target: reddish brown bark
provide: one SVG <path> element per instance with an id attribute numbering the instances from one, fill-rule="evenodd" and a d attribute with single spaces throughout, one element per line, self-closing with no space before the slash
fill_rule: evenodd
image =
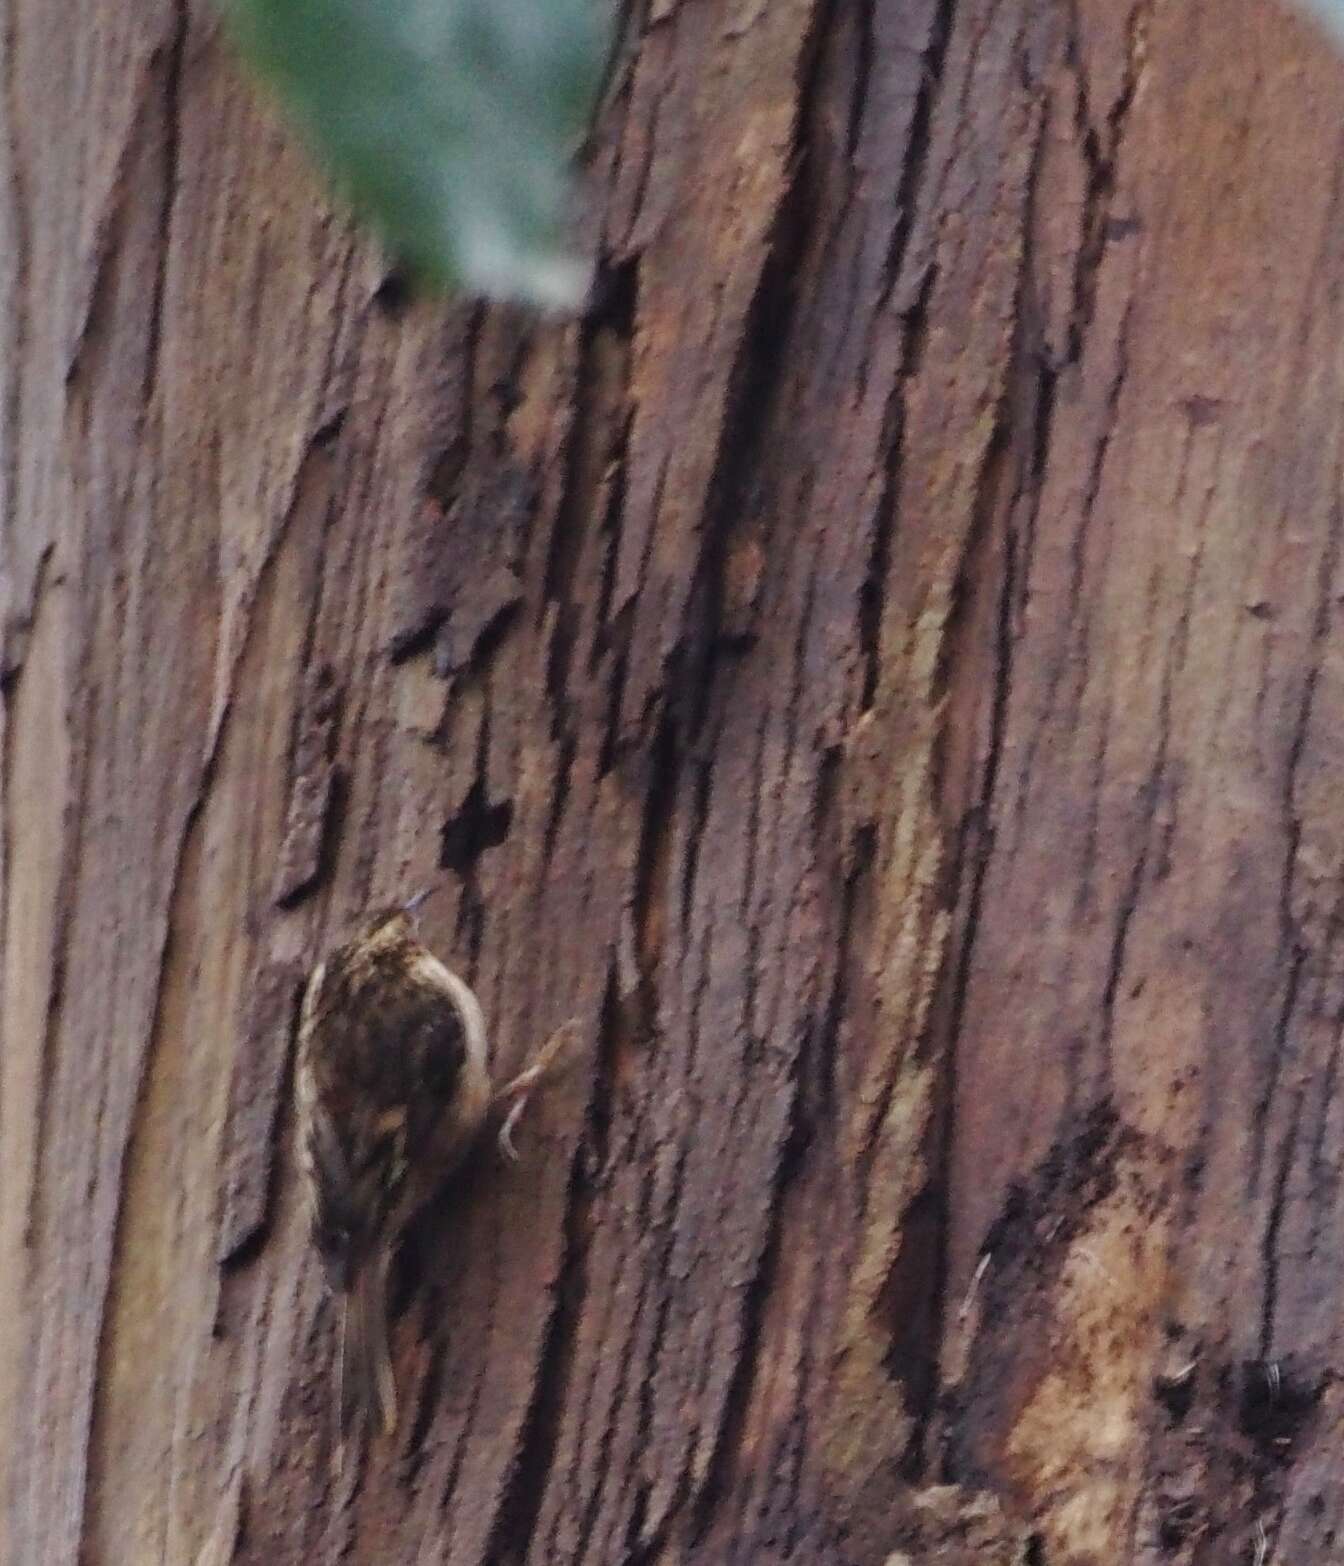
<path id="1" fill-rule="evenodd" d="M 584 321 L 541 325 L 506 310 L 397 304 L 370 249 L 320 207 L 311 176 L 241 83 L 203 6 L 106 0 L 67 16 L 47 0 L 11 0 L 6 16 L 3 217 L 4 952 L 0 1088 L 0 1558 L 47 1563 L 200 1562 L 1096 1562 L 1329 1561 L 1342 1507 L 1332 1439 L 1339 1405 L 1339 891 L 1344 834 L 1332 802 L 1344 732 L 1340 535 L 1339 65 L 1307 26 L 1253 0 L 657 1 L 627 18 L 594 151 L 588 227 L 601 287 Z M 580 1065 L 535 1106 L 514 1170 L 483 1156 L 415 1233 L 399 1270 L 393 1339 L 406 1414 L 396 1440 L 331 1471 L 332 1313 L 304 1237 L 288 1143 L 288 1037 L 302 968 L 365 904 L 434 882 L 426 934 L 478 987 L 506 1069 L 570 1014 L 584 1022 Z"/>

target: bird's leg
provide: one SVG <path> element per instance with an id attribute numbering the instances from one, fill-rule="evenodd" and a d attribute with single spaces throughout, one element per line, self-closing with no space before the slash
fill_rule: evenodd
<path id="1" fill-rule="evenodd" d="M 572 1019 L 554 1032 L 529 1065 L 520 1073 L 497 1090 L 493 1096 L 492 1109 L 504 1116 L 498 1135 L 500 1151 L 512 1162 L 517 1162 L 518 1155 L 512 1139 L 513 1132 L 526 1107 L 532 1092 L 541 1081 L 553 1071 L 564 1050 L 578 1035 L 578 1019 Z"/>

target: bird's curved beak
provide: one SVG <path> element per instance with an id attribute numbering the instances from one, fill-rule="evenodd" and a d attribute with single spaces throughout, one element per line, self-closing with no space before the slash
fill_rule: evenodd
<path id="1" fill-rule="evenodd" d="M 418 910 L 431 894 L 434 889 L 433 887 L 425 887 L 403 903 L 403 910 L 407 915 L 414 917 Z"/>

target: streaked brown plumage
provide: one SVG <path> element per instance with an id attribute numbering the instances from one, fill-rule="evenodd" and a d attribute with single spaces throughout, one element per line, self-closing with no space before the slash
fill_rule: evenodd
<path id="1" fill-rule="evenodd" d="M 339 1428 L 342 1443 L 366 1413 L 390 1432 L 396 1425 L 397 1402 L 387 1334 L 385 1285 L 398 1240 L 407 1223 L 461 1162 L 494 1109 L 503 1111 L 500 1146 L 512 1157 L 509 1134 L 532 1089 L 554 1060 L 571 1027 L 560 1029 L 528 1069 L 492 1096 L 487 1068 L 485 1028 L 480 1006 L 470 988 L 419 942 L 406 904 L 382 910 L 316 967 L 307 986 L 301 1015 L 296 1080 L 298 1157 L 310 1204 L 312 1237 L 342 1308 Z"/>

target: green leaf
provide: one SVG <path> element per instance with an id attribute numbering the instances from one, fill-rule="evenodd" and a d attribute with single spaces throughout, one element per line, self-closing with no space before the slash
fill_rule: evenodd
<path id="1" fill-rule="evenodd" d="M 557 308 L 576 305 L 586 289 L 588 270 L 565 243 L 571 188 L 570 168 L 591 113 L 606 42 L 608 0 L 223 0 L 224 10 L 246 55 L 274 88 L 357 211 L 372 221 L 399 259 L 429 283 Z"/>

